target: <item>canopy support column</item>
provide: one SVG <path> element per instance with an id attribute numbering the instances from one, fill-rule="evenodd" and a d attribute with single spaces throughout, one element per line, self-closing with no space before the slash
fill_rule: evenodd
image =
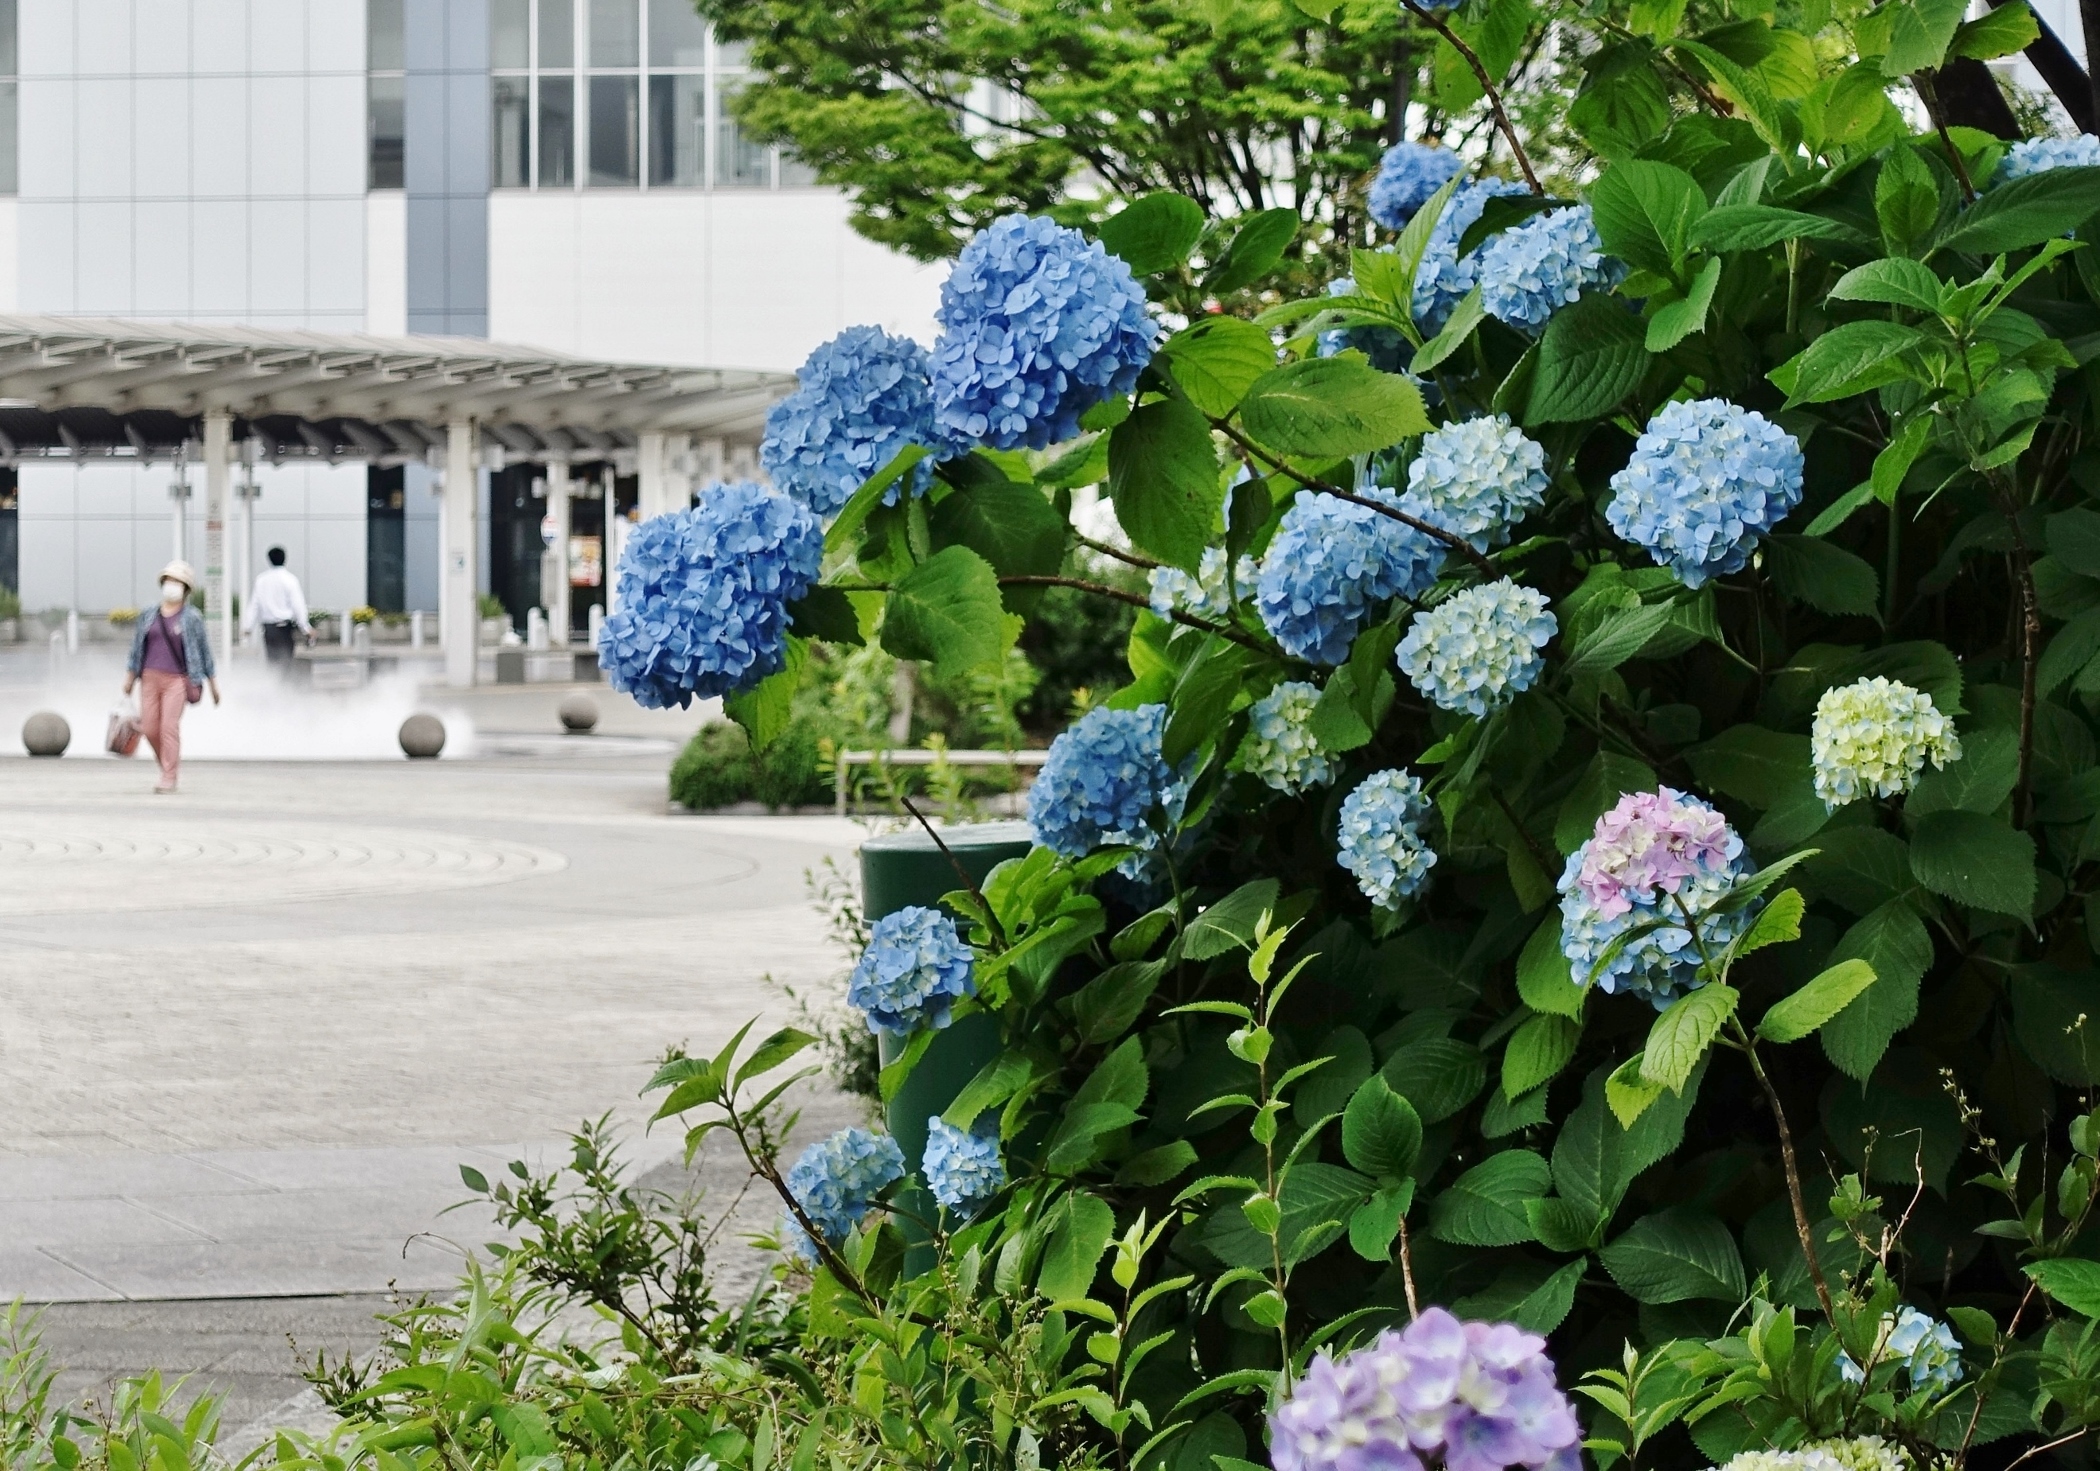
<path id="1" fill-rule="evenodd" d="M 553 523 L 553 543 L 548 553 L 553 565 L 547 608 L 552 642 L 558 647 L 566 647 L 570 641 L 572 625 L 572 593 L 570 564 L 571 510 L 569 465 L 564 461 L 550 461 L 547 466 L 548 513 Z"/>
<path id="2" fill-rule="evenodd" d="M 448 421 L 444 480 L 440 512 L 441 577 L 440 584 L 440 625 L 447 684 L 456 688 L 470 688 L 476 683 L 478 627 L 477 585 L 478 487 L 475 422 L 467 417 Z"/>
<path id="3" fill-rule="evenodd" d="M 227 409 L 207 409 L 203 420 L 206 481 L 206 520 L 204 589 L 210 636 L 216 661 L 228 660 L 233 647 L 232 593 L 227 574 L 227 547 L 226 524 L 230 478 L 232 415 Z"/>

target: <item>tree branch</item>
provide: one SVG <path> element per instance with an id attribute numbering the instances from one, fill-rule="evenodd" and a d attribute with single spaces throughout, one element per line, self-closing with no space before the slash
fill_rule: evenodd
<path id="1" fill-rule="evenodd" d="M 1001 586 L 1061 586 L 1116 600 L 1135 607 L 1151 610 L 1151 604 L 1146 597 L 1110 586 L 1081 579 L 1041 575 L 1010 575 L 997 578 Z M 1241 629 L 1204 620 L 1177 610 L 1167 616 L 1175 623 L 1229 639 L 1266 656 L 1276 657 L 1278 652 Z"/>
<path id="2" fill-rule="evenodd" d="M 1504 107 L 1496 84 L 1475 51 L 1451 30 L 1442 18 L 1414 0 L 1400 0 L 1406 9 L 1438 32 L 1470 66 L 1484 91 L 1499 129 L 1503 134 L 1532 193 L 1543 198 L 1545 193 Z"/>
<path id="3" fill-rule="evenodd" d="M 1737 1020 L 1735 1024 L 1744 1054 L 1773 1114 L 1781 1146 L 1782 1160 L 1797 1236 L 1820 1303 L 1829 1321 L 1835 1326 L 1836 1319 L 1834 1300 L 1814 1245 L 1813 1230 L 1806 1212 L 1804 1195 L 1792 1136 L 1780 1098 L 1756 1053 L 1754 1043 Z"/>
<path id="4" fill-rule="evenodd" d="M 1089 549 L 1142 570 L 1153 570 L 1163 565 L 1155 561 L 1079 534 L 1075 531 L 1074 538 L 1079 544 Z"/>

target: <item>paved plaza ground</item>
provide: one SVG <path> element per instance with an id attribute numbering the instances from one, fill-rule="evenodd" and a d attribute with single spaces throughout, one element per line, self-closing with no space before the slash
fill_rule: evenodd
<path id="1" fill-rule="evenodd" d="M 785 997 L 763 978 L 819 988 L 842 966 L 805 894 L 804 872 L 828 857 L 847 862 L 862 830 L 833 818 L 670 816 L 664 770 L 701 712 L 643 713 L 600 687 L 601 735 L 564 738 L 552 716 L 561 689 L 530 687 L 453 695 L 390 692 L 381 715 L 337 698 L 345 725 L 398 723 L 400 704 L 429 704 L 471 739 L 463 759 L 196 759 L 178 796 L 155 798 L 145 760 L 0 758 L 0 1296 L 47 1302 L 47 1336 L 77 1389 L 150 1365 L 194 1373 L 230 1392 L 229 1425 L 262 1413 L 300 1388 L 287 1334 L 303 1351 L 369 1348 L 387 1291 L 443 1288 L 457 1276 L 461 1251 L 489 1237 L 486 1218 L 458 1211 L 462 1162 L 494 1175 L 510 1158 L 557 1159 L 566 1129 L 611 1110 L 642 1167 L 676 1180 L 676 1136 L 643 1136 L 640 1086 L 666 1045 L 716 1046 L 754 1013 L 785 1021 Z M 268 743 L 237 725 L 247 688 L 234 678 L 201 751 Z M 250 706 L 258 724 L 296 733 L 329 713 L 276 692 Z M 36 690 L 0 669 L 0 714 L 8 740 Z M 807 1099 L 806 1134 L 848 1120 L 853 1105 L 824 1092 Z M 728 1159 L 702 1160 L 701 1183 L 729 1181 Z"/>

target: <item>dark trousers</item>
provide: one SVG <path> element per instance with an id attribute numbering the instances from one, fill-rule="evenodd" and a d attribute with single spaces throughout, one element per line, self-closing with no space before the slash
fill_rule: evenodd
<path id="1" fill-rule="evenodd" d="M 294 645 L 296 626 L 292 621 L 265 624 L 262 629 L 267 661 L 273 664 L 290 664 L 294 659 Z"/>

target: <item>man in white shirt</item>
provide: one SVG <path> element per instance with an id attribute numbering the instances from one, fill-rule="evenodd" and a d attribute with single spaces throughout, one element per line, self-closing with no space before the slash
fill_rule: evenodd
<path id="1" fill-rule="evenodd" d="M 267 659 L 270 663 L 290 665 L 294 658 L 294 629 L 312 641 L 312 631 L 303 592 L 297 577 L 285 566 L 286 554 L 282 547 L 271 547 L 267 554 L 270 567 L 257 577 L 243 619 L 244 630 L 252 631 L 259 623 L 262 629 Z"/>

